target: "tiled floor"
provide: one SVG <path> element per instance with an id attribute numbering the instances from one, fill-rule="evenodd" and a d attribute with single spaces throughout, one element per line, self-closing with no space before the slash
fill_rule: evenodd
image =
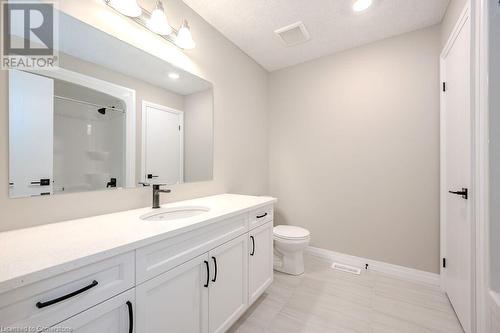
<path id="1" fill-rule="evenodd" d="M 424 333 L 437 332 L 464 333 L 447 298 L 437 287 L 420 283 L 410 282 L 371 271 L 365 271 L 359 276 L 332 270 L 327 262 L 315 257 L 306 256 L 306 273 L 298 277 L 290 276 L 275 272 L 274 283 L 268 290 L 229 331 L 233 333 L 296 333 L 300 332 L 317 333 L 333 332 L 346 333 L 351 332 L 368 333 Z"/>

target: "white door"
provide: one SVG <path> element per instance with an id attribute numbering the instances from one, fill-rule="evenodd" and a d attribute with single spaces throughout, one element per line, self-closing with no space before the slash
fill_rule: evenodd
<path id="1" fill-rule="evenodd" d="M 182 124 L 182 113 L 165 107 L 147 105 L 145 108 L 145 172 L 145 181 L 150 183 L 173 184 L 182 183 L 183 173 Z"/>
<path id="2" fill-rule="evenodd" d="M 9 190 L 11 197 L 35 196 L 44 194 L 52 194 L 53 168 L 53 98 L 54 84 L 52 79 L 12 69 L 9 73 Z"/>
<path id="3" fill-rule="evenodd" d="M 248 246 L 249 260 L 249 303 L 251 304 L 269 287 L 273 280 L 273 222 L 269 222 L 249 232 L 249 242 Z"/>
<path id="4" fill-rule="evenodd" d="M 154 333 L 171 332 L 194 333 L 206 333 L 208 329 L 208 255 L 204 254 L 150 280 L 136 287 L 137 307 L 137 333 Z"/>
<path id="5" fill-rule="evenodd" d="M 466 19 L 455 39 L 450 42 L 450 47 L 445 50 L 442 61 L 445 86 L 443 90 L 442 131 L 442 156 L 443 160 L 442 169 L 442 210 L 444 222 L 444 238 L 443 269 L 444 287 L 465 331 L 471 333 L 472 297 L 472 237 L 471 202 L 470 198 L 471 178 L 471 133 L 470 72 L 470 20 Z M 468 191 L 466 199 L 465 191 Z"/>
<path id="6" fill-rule="evenodd" d="M 84 333 L 128 333 L 135 332 L 134 327 L 135 296 L 133 290 L 129 290 L 89 309 L 74 316 L 69 319 L 58 324 L 51 328 L 42 332 L 61 332 Z"/>
<path id="7" fill-rule="evenodd" d="M 214 333 L 225 332 L 244 312 L 248 303 L 248 261 L 247 234 L 245 234 L 220 246 L 209 252 L 209 260 L 211 261 L 210 272 L 211 276 L 210 280 L 209 297 L 209 332 Z"/>

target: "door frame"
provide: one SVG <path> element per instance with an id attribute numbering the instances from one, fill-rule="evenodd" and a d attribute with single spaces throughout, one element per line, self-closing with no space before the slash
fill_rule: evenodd
<path id="1" fill-rule="evenodd" d="M 476 299 L 476 280 L 475 276 L 476 268 L 476 227 L 477 213 L 476 209 L 478 201 L 477 166 L 477 131 L 476 126 L 475 97 L 474 93 L 475 89 L 474 44 L 474 23 L 471 16 L 471 4 L 468 0 L 440 55 L 440 263 L 440 285 L 442 290 L 445 290 L 444 280 L 445 272 L 442 262 L 443 258 L 446 258 L 446 207 L 445 203 L 448 195 L 448 190 L 446 182 L 446 170 L 445 166 L 446 160 L 446 106 L 445 97 L 442 85 L 446 81 L 445 60 L 451 50 L 461 31 L 464 25 L 469 21 L 471 32 L 471 39 L 470 43 L 471 55 L 470 59 L 471 63 L 471 70 L 470 77 L 472 82 L 470 86 L 471 138 L 470 136 L 471 149 L 470 156 L 471 172 L 470 176 L 471 182 L 471 190 L 472 194 L 469 199 L 471 206 L 469 218 L 471 222 L 470 232 L 471 242 L 471 302 L 471 326 L 473 331 L 475 331 L 476 321 L 476 305 L 474 300 Z"/>
<path id="2" fill-rule="evenodd" d="M 69 82 L 110 95 L 124 102 L 125 104 L 125 158 L 124 162 L 125 180 L 125 188 L 135 188 L 136 186 L 136 136 L 136 91 L 129 88 L 70 70 L 62 68 L 56 70 L 43 71 L 29 70 L 24 70 L 27 72 Z"/>
<path id="3" fill-rule="evenodd" d="M 179 177 L 181 181 L 178 183 L 184 183 L 184 111 L 179 110 L 149 101 L 143 100 L 142 103 L 142 109 L 141 142 L 142 151 L 141 154 L 141 174 L 140 178 L 143 183 L 148 183 L 148 179 L 146 177 L 146 126 L 147 118 L 146 113 L 148 106 L 159 110 L 176 114 L 180 116 L 180 150 L 179 148 L 180 156 L 180 164 Z"/>
<path id="4" fill-rule="evenodd" d="M 490 175 L 489 160 L 489 116 L 490 112 L 489 93 L 489 60 L 490 56 L 489 39 L 490 10 L 494 10 L 489 6 L 494 6 L 490 0 L 477 0 L 474 9 L 474 33 L 475 59 L 474 64 L 476 69 L 474 86 L 475 90 L 476 125 L 475 146 L 477 148 L 475 158 L 477 165 L 476 175 L 477 179 L 476 230 L 476 314 L 477 318 L 476 327 L 476 333 L 486 333 L 493 332 L 493 321 L 500 322 L 500 301 L 491 288 L 490 281 L 490 237 L 489 226 L 490 222 L 489 207 L 490 203 L 489 188 Z"/>

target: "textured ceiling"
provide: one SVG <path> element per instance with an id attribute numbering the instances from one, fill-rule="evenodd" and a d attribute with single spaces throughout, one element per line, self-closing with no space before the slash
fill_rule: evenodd
<path id="1" fill-rule="evenodd" d="M 192 0 L 182 0 L 189 6 L 267 70 L 272 71 L 336 52 L 433 25 L 441 22 L 450 0 L 374 0 L 374 5 L 363 13 L 356 13 L 352 11 L 353 0 Z M 276 29 L 302 20 L 311 36 L 311 40 L 306 43 L 287 48 L 274 33 Z"/>

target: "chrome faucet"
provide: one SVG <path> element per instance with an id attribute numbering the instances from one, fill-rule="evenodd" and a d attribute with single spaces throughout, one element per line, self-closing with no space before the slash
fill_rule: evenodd
<path id="1" fill-rule="evenodd" d="M 152 207 L 153 209 L 157 209 L 160 208 L 160 193 L 171 193 L 171 190 L 169 189 L 161 189 L 160 186 L 163 186 L 167 184 L 154 184 L 152 185 L 153 189 L 153 202 Z"/>

